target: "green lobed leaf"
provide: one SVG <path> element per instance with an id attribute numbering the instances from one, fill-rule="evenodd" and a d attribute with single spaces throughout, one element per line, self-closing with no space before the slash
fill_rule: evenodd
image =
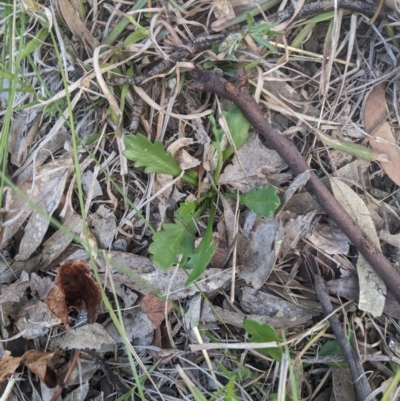
<path id="1" fill-rule="evenodd" d="M 166 152 L 161 141 L 157 140 L 153 143 L 144 136 L 140 134 L 136 135 L 129 135 L 125 137 L 125 143 L 126 149 L 123 153 L 126 158 L 135 162 L 135 167 L 145 167 L 145 171 L 147 174 L 156 172 L 175 176 L 179 176 L 182 170 L 179 167 L 174 160 L 171 154 Z"/>
<path id="2" fill-rule="evenodd" d="M 326 341 L 325 343 L 321 348 L 319 352 L 320 357 L 321 356 L 343 356 L 343 354 L 340 346 L 337 340 Z M 340 361 L 336 362 L 330 362 L 326 365 L 340 367 L 344 368 L 349 366 L 348 365 L 346 361 Z M 354 337 L 353 333 L 350 333 L 347 337 L 348 342 L 351 343 Z"/>
<path id="3" fill-rule="evenodd" d="M 243 329 L 251 335 L 250 342 L 257 343 L 272 342 L 274 341 L 279 342 L 283 341 L 278 337 L 277 333 L 273 327 L 267 324 L 262 324 L 256 321 L 249 319 L 245 319 L 243 322 Z M 263 349 L 259 349 L 258 351 L 263 353 L 280 362 L 282 357 L 282 348 L 265 348 Z"/>
<path id="4" fill-rule="evenodd" d="M 149 248 L 149 252 L 153 255 L 153 262 L 162 269 L 169 269 L 174 264 L 181 263 L 185 263 L 188 257 L 192 255 L 194 251 L 193 236 L 183 224 L 178 222 L 179 223 L 167 223 L 163 225 L 162 231 L 161 231 L 153 236 L 153 241 Z"/>
<path id="5" fill-rule="evenodd" d="M 189 286 L 196 280 L 201 277 L 215 252 L 216 248 L 216 245 L 213 245 L 213 239 L 212 230 L 214 219 L 215 207 L 213 207 L 210 214 L 206 231 L 200 243 L 195 250 L 190 260 L 186 264 L 184 268 L 193 269 L 184 286 Z"/>
<path id="6" fill-rule="evenodd" d="M 270 217 L 273 213 L 280 205 L 280 200 L 277 194 L 276 188 L 264 185 L 260 188 L 255 188 L 246 194 L 239 195 L 240 202 L 244 204 L 248 209 L 254 212 L 261 217 Z M 225 196 L 231 199 L 237 199 L 235 194 L 224 193 Z"/>
<path id="7" fill-rule="evenodd" d="M 192 202 L 182 202 L 176 212 L 177 218 L 187 224 L 191 224 L 192 218 L 196 208 L 196 202 L 194 201 Z"/>
<path id="8" fill-rule="evenodd" d="M 250 126 L 250 123 L 241 111 L 236 105 L 232 105 L 227 112 L 222 112 L 225 118 L 234 143 L 237 149 L 241 147 L 245 142 L 247 140 Z M 233 148 L 229 145 L 224 152 L 224 160 L 227 160 L 234 152 Z"/>
<path id="9" fill-rule="evenodd" d="M 177 218 L 175 223 L 167 223 L 162 226 L 162 230 L 154 234 L 152 243 L 149 248 L 149 252 L 153 255 L 153 262 L 162 269 L 168 269 L 174 264 L 180 263 L 184 264 L 190 256 L 192 256 L 194 252 L 194 241 L 193 236 L 195 229 L 195 223 L 191 220 L 196 206 L 196 202 L 183 202 L 177 212 Z"/>
<path id="10" fill-rule="evenodd" d="M 248 209 L 254 212 L 258 215 L 262 217 L 270 217 L 273 213 L 280 205 L 280 199 L 277 195 L 277 191 L 276 188 L 264 185 L 260 188 L 256 188 L 252 189 L 249 193 L 241 195 L 239 197 L 240 202 L 244 204 Z"/>

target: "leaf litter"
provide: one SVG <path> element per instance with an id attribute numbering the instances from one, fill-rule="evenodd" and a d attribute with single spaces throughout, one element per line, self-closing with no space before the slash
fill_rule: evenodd
<path id="1" fill-rule="evenodd" d="M 398 303 L 357 250 L 304 189 L 310 174 L 295 178 L 276 151 L 264 146 L 236 105 L 194 91 L 186 73 L 175 66 L 176 60 L 189 69 L 191 61 L 232 75 L 238 63 L 247 67 L 257 101 L 277 130 L 294 141 L 306 161 L 393 263 L 399 265 L 398 238 L 398 128 L 397 91 L 390 55 L 398 56 L 387 31 L 379 33 L 367 23 L 363 12 L 341 15 L 320 15 L 310 23 L 302 13 L 310 4 L 302 2 L 281 28 L 290 44 L 283 52 L 273 27 L 249 16 L 245 2 L 203 4 L 170 3 L 168 10 L 160 2 L 143 12 L 144 0 L 134 5 L 128 18 L 112 13 L 106 4 L 96 5 L 96 19 L 92 19 L 92 4 L 79 8 L 65 0 L 58 5 L 62 19 L 53 19 L 47 3 L 29 3 L 29 19 L 35 22 L 33 30 L 56 23 L 57 41 L 70 86 L 81 91 L 69 110 L 64 108 L 65 91 L 58 71 L 46 70 L 48 37 L 33 38 L 22 54 L 30 54 L 42 77 L 40 92 L 31 89 L 27 113 L 16 110 L 9 134 L 10 174 L 16 187 L 6 191 L 3 208 L 0 318 L 0 349 L 0 386 L 25 363 L 37 365 L 32 371 L 44 385 L 33 385 L 25 371 L 20 372 L 28 397 L 40 391 L 44 400 L 55 379 L 47 377 L 49 360 L 61 381 L 73 370 L 66 385 L 79 387 L 73 391 L 61 387 L 63 399 L 97 399 L 122 395 L 149 378 L 135 395 L 145 399 L 168 397 L 195 399 L 176 365 L 182 366 L 195 390 L 208 398 L 218 390 L 231 399 L 283 399 L 285 361 L 306 361 L 305 353 L 314 355 L 316 362 L 302 367 L 302 377 L 287 392 L 339 398 L 339 383 L 350 375 L 332 369 L 317 351 L 332 338 L 301 254 L 311 252 L 315 257 L 335 308 L 368 358 L 381 357 L 380 364 L 365 363 L 378 390 L 386 391 L 379 374 L 393 368 L 398 359 L 387 350 L 383 333 L 398 337 Z M 176 45 L 198 36 L 204 27 L 228 24 L 238 16 L 237 28 L 248 24 L 248 31 L 222 39 L 212 39 L 201 51 L 189 52 L 182 44 L 175 56 Z M 286 342 L 285 347 L 226 351 L 217 348 L 204 353 L 190 352 L 189 345 L 198 342 L 239 344 L 245 342 Z M 134 75 L 152 83 L 108 87 L 105 101 L 106 82 L 100 77 L 100 65 L 122 76 Z M 354 145 L 365 145 L 366 140 L 379 157 L 372 162 L 355 157 Z M 118 56 L 108 50 L 97 52 L 98 44 L 123 46 Z M 141 379 L 136 383 L 129 359 L 133 354 Z M 36 351 L 17 352 L 12 342 L 21 341 L 25 350 L 35 346 Z M 173 61 L 166 70 L 157 70 L 156 60 Z M 75 126 L 64 124 L 66 112 L 72 113 Z M 75 150 L 83 173 L 74 169 L 73 156 Z M 303 25 L 288 20 L 302 15 Z M 323 130 L 324 136 L 312 136 L 315 129 Z M 83 350 L 73 367 L 76 350 Z M 121 5 L 122 12 L 129 12 L 129 5 Z M 331 363 L 341 355 L 328 355 Z M 324 393 L 318 384 L 325 379 Z M 263 12 L 274 16 L 275 8 Z M 218 10 L 216 18 L 206 14 Z M 80 79 L 82 65 L 86 75 Z"/>

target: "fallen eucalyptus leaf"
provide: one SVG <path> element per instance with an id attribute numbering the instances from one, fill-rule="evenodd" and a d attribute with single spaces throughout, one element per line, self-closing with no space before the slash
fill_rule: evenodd
<path id="1" fill-rule="evenodd" d="M 370 313 L 374 316 L 380 316 L 384 309 L 386 293 L 386 287 L 382 280 L 361 254 L 358 255 L 357 265 L 360 287 L 359 309 Z M 368 209 L 365 204 L 357 194 L 347 185 L 337 178 L 331 178 L 331 185 L 333 193 L 336 199 L 371 239 L 380 250 L 380 242 L 373 222 Z"/>

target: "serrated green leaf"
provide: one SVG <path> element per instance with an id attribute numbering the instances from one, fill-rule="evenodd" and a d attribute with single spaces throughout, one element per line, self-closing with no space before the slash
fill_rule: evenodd
<path id="1" fill-rule="evenodd" d="M 254 212 L 261 217 L 270 217 L 273 213 L 280 205 L 280 200 L 278 196 L 276 188 L 264 185 L 260 188 L 255 188 L 246 194 L 239 195 L 239 201 L 245 205 L 248 209 Z M 224 197 L 225 196 L 231 199 L 236 199 L 237 195 L 234 194 L 224 193 Z"/>
<path id="2" fill-rule="evenodd" d="M 244 204 L 248 209 L 254 212 L 258 215 L 262 217 L 270 217 L 273 213 L 280 205 L 280 200 L 277 194 L 276 188 L 264 185 L 260 188 L 256 188 L 252 189 L 249 193 L 241 195 L 239 197 L 240 202 Z"/>
<path id="3" fill-rule="evenodd" d="M 196 202 L 194 201 L 192 202 L 185 202 L 181 203 L 176 213 L 178 219 L 188 224 L 191 222 L 194 213 L 196 208 Z"/>
<path id="4" fill-rule="evenodd" d="M 149 252 L 153 255 L 153 262 L 162 269 L 169 269 L 174 264 L 187 262 L 188 257 L 194 253 L 193 236 L 182 223 L 165 223 L 162 230 L 153 236 L 153 241 L 149 248 Z"/>
<path id="5" fill-rule="evenodd" d="M 196 207 L 196 202 L 183 202 L 177 212 L 177 218 L 175 223 L 167 223 L 162 226 L 162 230 L 153 236 L 153 241 L 149 248 L 149 252 L 153 255 L 153 262 L 162 269 L 168 269 L 174 264 L 180 263 L 185 264 L 188 258 L 193 255 L 194 251 L 194 238 L 193 238 L 195 227 L 192 216 Z"/>
<path id="6" fill-rule="evenodd" d="M 195 250 L 190 260 L 186 263 L 185 267 L 189 269 L 193 269 L 184 286 L 189 286 L 196 280 L 201 277 L 215 252 L 217 246 L 212 244 L 213 242 L 212 228 L 214 220 L 214 213 L 215 209 L 214 207 L 212 211 L 211 211 L 206 231 L 200 243 Z"/>
<path id="7" fill-rule="evenodd" d="M 174 176 L 179 176 L 182 170 L 179 167 L 174 160 L 171 154 L 166 152 L 161 141 L 157 140 L 153 143 L 144 136 L 140 134 L 136 135 L 129 135 L 125 137 L 125 143 L 126 149 L 123 153 L 126 158 L 135 162 L 135 167 L 145 167 L 145 173 L 159 173 L 168 174 Z"/>
<path id="8" fill-rule="evenodd" d="M 243 322 L 243 329 L 251 335 L 250 342 L 258 343 L 271 342 L 275 341 L 278 342 L 283 342 L 278 336 L 274 328 L 267 324 L 260 324 L 259 322 L 249 319 L 245 319 Z M 263 353 L 280 362 L 282 357 L 282 348 L 266 348 L 264 349 L 259 349 L 258 351 Z"/>
<path id="9" fill-rule="evenodd" d="M 232 105 L 227 112 L 222 112 L 225 118 L 234 144 L 238 150 L 245 142 L 247 140 L 250 126 L 250 123 L 241 111 L 236 105 Z M 227 160 L 234 152 L 233 148 L 229 145 L 224 152 L 224 160 Z"/>

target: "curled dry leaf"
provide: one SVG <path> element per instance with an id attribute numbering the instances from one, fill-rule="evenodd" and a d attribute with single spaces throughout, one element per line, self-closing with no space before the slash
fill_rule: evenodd
<path id="1" fill-rule="evenodd" d="M 84 261 L 66 261 L 59 268 L 58 273 L 54 282 L 54 286 L 47 296 L 46 301 L 48 307 L 55 315 L 61 319 L 67 329 L 70 328 L 68 313 L 72 308 L 79 312 L 86 310 L 88 323 L 93 323 L 96 319 L 98 315 L 101 302 L 101 291 L 98 285 L 90 275 L 90 268 Z"/>
<path id="2" fill-rule="evenodd" d="M 396 142 L 396 141 L 389 123 L 386 119 L 387 115 L 384 82 L 382 84 L 375 86 L 370 93 L 366 101 L 363 120 L 365 129 L 366 132 L 372 136 L 370 139 L 370 146 L 374 151 L 387 155 L 388 161 L 381 161 L 382 168 L 392 181 L 399 185 L 400 185 L 400 149 Z"/>
<path id="3" fill-rule="evenodd" d="M 165 314 L 169 312 L 172 308 L 172 304 L 165 306 L 165 302 L 151 293 L 147 293 L 143 299 L 140 303 L 140 306 L 144 313 L 146 313 L 152 323 L 157 327 L 159 327 L 165 318 Z"/>
<path id="4" fill-rule="evenodd" d="M 179 166 L 183 170 L 187 170 L 195 167 L 199 165 L 201 161 L 191 156 L 186 150 L 182 149 L 193 144 L 193 139 L 189 138 L 179 138 L 170 145 L 166 150 L 171 153 L 175 161 Z"/>
<path id="5" fill-rule="evenodd" d="M 43 383 L 49 388 L 54 388 L 57 384 L 57 376 L 55 372 L 52 368 L 48 366 L 49 362 L 54 358 L 55 352 L 48 353 L 42 352 L 37 352 L 33 350 L 29 350 L 23 355 L 21 359 L 21 363 L 25 364 L 29 369 L 32 373 L 36 374 Z"/>
<path id="6" fill-rule="evenodd" d="M 4 381 L 10 377 L 15 371 L 18 367 L 20 365 L 21 359 L 20 357 L 12 357 L 10 351 L 6 350 L 4 353 L 2 360 L 0 362 L 0 383 Z"/>

